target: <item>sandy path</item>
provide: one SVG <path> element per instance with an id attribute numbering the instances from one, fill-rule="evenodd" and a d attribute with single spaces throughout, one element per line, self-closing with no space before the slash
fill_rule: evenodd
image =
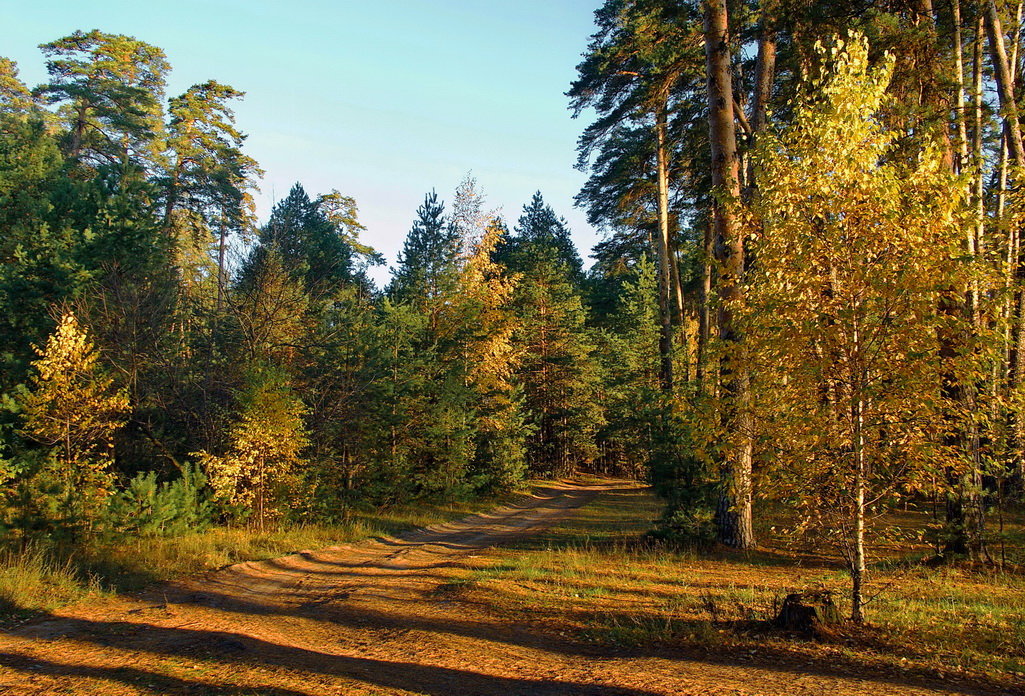
<path id="1" fill-rule="evenodd" d="M 139 596 L 73 608 L 0 637 L 0 694 L 215 694 L 285 696 L 352 694 L 405 694 L 511 696 L 602 694 L 624 696 L 704 694 L 966 694 L 937 684 L 901 685 L 882 677 L 851 677 L 821 666 L 755 665 L 658 653 L 638 654 L 604 651 L 516 624 L 488 609 L 455 599 L 445 586 L 458 578 L 468 560 L 486 548 L 541 530 L 602 492 L 630 484 L 611 482 L 596 485 L 552 484 L 521 503 L 397 537 L 297 554 L 269 561 L 237 565 L 196 580 L 160 588 Z"/>

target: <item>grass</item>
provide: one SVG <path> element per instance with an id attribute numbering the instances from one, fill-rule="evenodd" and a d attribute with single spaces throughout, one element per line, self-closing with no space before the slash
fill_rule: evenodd
<path id="1" fill-rule="evenodd" d="M 642 488 L 609 491 L 545 534 L 484 558 L 458 590 L 504 610 L 591 642 L 636 648 L 665 647 L 704 650 L 765 659 L 824 660 L 856 669 L 973 679 L 999 683 L 1025 683 L 1025 576 L 1020 571 L 927 566 L 906 559 L 928 556 L 928 546 L 901 548 L 906 560 L 900 560 L 892 547 L 879 549 L 869 582 L 869 595 L 879 593 L 867 608 L 868 626 L 841 626 L 833 633 L 815 640 L 770 629 L 769 625 L 786 593 L 812 588 L 834 590 L 845 613 L 849 579 L 838 558 L 793 548 L 771 534 L 769 520 L 762 531 L 763 548 L 751 553 L 716 551 L 703 554 L 666 548 L 642 539 L 661 509 L 659 501 Z M 902 512 L 903 525 L 925 525 L 925 516 Z M 1014 518 L 1019 531 L 1023 516 Z"/>
<path id="2" fill-rule="evenodd" d="M 491 499 L 466 502 L 396 506 L 385 510 L 355 513 L 344 523 L 333 525 L 303 525 L 260 531 L 243 527 L 216 527 L 200 532 L 174 537 L 119 537 L 115 539 L 94 540 L 71 549 L 31 546 L 17 552 L 0 552 L 0 627 L 16 624 L 75 602 L 117 593 L 137 590 L 155 582 L 168 581 L 241 562 L 272 558 L 306 549 L 315 549 L 399 532 L 458 518 L 501 502 Z"/>

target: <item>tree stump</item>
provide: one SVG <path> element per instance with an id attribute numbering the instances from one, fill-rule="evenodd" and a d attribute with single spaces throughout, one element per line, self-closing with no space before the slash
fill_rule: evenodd
<path id="1" fill-rule="evenodd" d="M 817 590 L 786 595 L 779 613 L 774 622 L 777 627 L 787 630 L 814 633 L 818 632 L 821 628 L 842 622 L 839 611 L 833 601 L 832 592 L 824 590 Z"/>

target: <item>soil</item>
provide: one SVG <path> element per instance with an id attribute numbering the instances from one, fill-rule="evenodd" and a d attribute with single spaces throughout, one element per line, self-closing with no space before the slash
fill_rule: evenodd
<path id="1" fill-rule="evenodd" d="M 515 504 L 403 535 L 233 566 L 191 580 L 158 587 L 139 595 L 74 606 L 0 637 L 0 694 L 212 694 L 286 696 L 357 694 L 408 694 L 497 696 L 598 695 L 630 696 L 707 694 L 762 695 L 820 694 L 847 695 L 986 693 L 939 682 L 907 682 L 879 673 L 860 674 L 842 666 L 764 661 L 734 655 L 688 654 L 666 648 L 630 652 L 594 647 L 507 613 L 453 590 L 487 548 L 536 533 L 606 491 L 637 485 L 623 482 L 551 483 Z"/>

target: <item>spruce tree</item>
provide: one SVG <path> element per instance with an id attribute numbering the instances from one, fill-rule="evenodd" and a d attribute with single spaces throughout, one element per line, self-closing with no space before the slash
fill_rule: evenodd
<path id="1" fill-rule="evenodd" d="M 513 297 L 518 324 L 513 337 L 523 356 L 516 373 L 523 389 L 525 419 L 531 430 L 527 440 L 528 461 L 537 473 L 548 475 L 564 475 L 593 461 L 597 454 L 593 436 L 603 420 L 596 401 L 597 373 L 593 355 L 594 346 L 586 324 L 587 313 L 582 296 L 582 264 L 570 237 L 567 225 L 543 200 L 540 194 L 536 194 L 525 207 L 514 235 L 496 249 L 495 256 L 511 273 L 520 275 Z"/>
<path id="2" fill-rule="evenodd" d="M 335 224 L 321 207 L 321 199 L 311 199 L 302 186 L 296 182 L 286 198 L 275 205 L 268 222 L 260 232 L 258 245 L 243 272 L 243 280 L 261 263 L 264 255 L 274 248 L 287 272 L 303 283 L 306 291 L 316 298 L 323 299 L 353 280 L 353 252 Z"/>
<path id="3" fill-rule="evenodd" d="M 529 256 L 536 251 L 542 253 L 554 263 L 564 268 L 568 279 L 577 287 L 583 283 L 583 263 L 571 238 L 568 223 L 553 210 L 544 200 L 539 190 L 532 197 L 531 201 L 525 205 L 514 230 L 515 234 L 504 239 L 495 250 L 496 259 L 515 270 L 520 270 L 520 264 L 529 264 Z"/>
<path id="4" fill-rule="evenodd" d="M 447 223 L 444 212 L 444 203 L 438 199 L 437 193 L 433 191 L 426 195 L 423 203 L 416 211 L 417 216 L 407 236 L 399 257 L 399 267 L 395 269 L 389 289 L 389 296 L 399 302 L 410 302 L 420 307 L 452 291 L 457 271 L 460 244 L 459 229 Z"/>

